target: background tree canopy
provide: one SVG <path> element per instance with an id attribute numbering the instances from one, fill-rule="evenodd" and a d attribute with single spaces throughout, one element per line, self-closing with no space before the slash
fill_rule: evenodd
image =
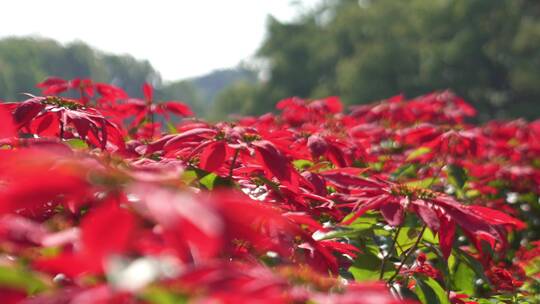
<path id="1" fill-rule="evenodd" d="M 106 54 L 92 49 L 80 41 L 63 46 L 52 40 L 42 39 L 14 38 L 0 40 L 0 99 L 11 100 L 20 99 L 20 94 L 50 75 L 66 78 L 90 77 L 98 81 L 109 82 L 125 88 L 130 95 L 139 96 L 141 84 L 147 81 L 157 86 L 157 96 L 163 100 L 183 100 L 192 106 L 199 115 L 207 118 L 222 119 L 229 114 L 257 114 L 273 110 L 276 102 L 288 96 L 315 98 L 338 94 L 348 104 L 365 103 L 403 93 L 409 98 L 435 90 L 452 89 L 472 103 L 480 110 L 480 119 L 522 117 L 533 119 L 540 117 L 540 0 L 326 0 L 316 10 L 303 12 L 295 21 L 284 23 L 269 17 L 266 39 L 257 54 L 264 68 L 259 71 L 244 67 L 217 71 L 193 79 L 165 82 L 147 61 L 136 60 L 132 57 Z M 257 73 L 267 76 L 258 80 Z"/>
<path id="2" fill-rule="evenodd" d="M 316 98 L 328 95 L 340 95 L 347 104 L 363 103 L 389 97 L 401 92 L 410 97 L 436 90 L 450 88 L 473 103 L 481 112 L 483 118 L 494 117 L 518 117 L 537 118 L 540 113 L 540 1 L 532 0 L 339 0 L 328 1 L 317 10 L 306 14 L 294 22 L 284 23 L 270 18 L 267 38 L 260 50 L 260 56 L 268 60 L 270 78 L 258 89 L 260 96 L 256 100 L 265 104 L 254 108 L 264 111 L 270 109 L 276 100 L 293 95 Z"/>
<path id="3" fill-rule="evenodd" d="M 25 92 L 30 88 L 35 88 L 35 84 L 42 81 L 48 76 L 55 76 L 67 79 L 79 77 L 90 77 L 96 81 L 103 82 L 109 82 L 122 87 L 130 94 L 139 97 L 141 85 L 146 81 L 158 84 L 162 83 L 159 75 L 147 61 L 139 61 L 130 56 L 109 55 L 94 50 L 82 42 L 76 42 L 63 46 L 54 40 L 46 39 L 18 38 L 7 38 L 0 41 L 0 97 L 9 100 L 21 99 L 20 93 Z M 28 93 L 38 93 L 36 89 Z"/>

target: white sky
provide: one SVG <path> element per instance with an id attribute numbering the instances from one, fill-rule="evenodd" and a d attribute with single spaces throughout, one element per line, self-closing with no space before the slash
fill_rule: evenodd
<path id="1" fill-rule="evenodd" d="M 9 0 L 0 2 L 0 37 L 10 36 L 33 35 L 52 38 L 64 43 L 76 40 L 81 40 L 99 49 L 109 53 L 124 54 L 128 53 L 139 59 L 148 59 L 166 81 L 200 75 L 215 69 L 235 66 L 242 60 L 253 55 L 263 40 L 266 30 L 267 15 L 271 14 L 280 20 L 290 20 L 298 13 L 298 6 L 291 5 L 292 0 L 190 0 L 88 0 L 84 1 L 68 0 Z M 319 0 L 302 0 L 300 5 L 311 8 Z"/>

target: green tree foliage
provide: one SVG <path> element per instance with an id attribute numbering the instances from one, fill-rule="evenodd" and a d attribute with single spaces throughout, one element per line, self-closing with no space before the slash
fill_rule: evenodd
<path id="1" fill-rule="evenodd" d="M 245 115 L 249 113 L 253 113 L 258 106 L 257 101 L 258 99 L 259 85 L 244 81 L 239 81 L 227 87 L 217 95 L 217 96 L 210 112 L 209 117 L 212 120 L 223 120 L 235 115 Z"/>
<path id="2" fill-rule="evenodd" d="M 126 55 L 121 56 L 105 54 L 95 50 L 81 42 L 75 42 L 63 46 L 54 40 L 39 38 L 7 38 L 0 41 L 0 98 L 8 100 L 16 100 L 21 98 L 20 93 L 26 92 L 35 94 L 39 92 L 35 87 L 36 83 L 43 81 L 47 76 L 57 76 L 65 79 L 82 78 L 91 78 L 95 81 L 112 83 L 121 86 L 132 96 L 141 96 L 141 85 L 147 81 L 159 86 L 161 82 L 160 76 L 147 61 L 140 61 Z M 28 88 L 34 88 L 30 92 Z"/>
<path id="3" fill-rule="evenodd" d="M 207 74 L 191 79 L 191 83 L 200 91 L 201 97 L 206 106 L 211 106 L 214 102 L 217 96 L 226 88 L 238 82 L 253 83 L 257 82 L 257 77 L 256 72 L 252 69 L 241 65 L 236 68 L 215 70 Z"/>
<path id="4" fill-rule="evenodd" d="M 178 100 L 188 103 L 199 117 L 207 117 L 216 113 L 225 113 L 219 116 L 236 112 L 232 108 L 222 105 L 217 106 L 224 112 L 219 112 L 214 106 L 214 101 L 221 92 L 232 84 L 239 82 L 243 83 L 229 88 L 231 92 L 245 89 L 248 84 L 256 83 L 256 72 L 252 69 L 242 66 L 236 68 L 217 70 L 205 75 L 186 80 L 163 82 L 160 75 L 148 61 L 136 59 L 128 55 L 114 55 L 101 52 L 90 47 L 82 42 L 74 42 L 64 46 L 53 40 L 42 38 L 12 38 L 0 39 L 0 100 L 21 100 L 21 93 L 39 94 L 39 90 L 34 86 L 49 76 L 57 76 L 65 79 L 82 78 L 90 78 L 95 81 L 111 83 L 122 88 L 131 96 L 142 97 L 141 87 L 146 82 L 151 83 L 156 89 L 156 101 Z M 241 106 L 243 113 L 251 108 L 247 104 Z M 226 93 L 224 98 L 228 99 L 231 93 Z"/>
<path id="5" fill-rule="evenodd" d="M 207 110 L 203 101 L 201 97 L 201 92 L 196 88 L 194 84 L 190 81 L 181 80 L 181 81 L 166 83 L 160 88 L 156 92 L 156 99 L 159 100 L 166 101 L 171 100 L 182 101 L 188 104 L 197 115 L 197 116 L 201 116 L 207 114 Z"/>
<path id="6" fill-rule="evenodd" d="M 522 116 L 530 118 L 539 117 L 540 110 L 540 2 L 532 0 L 337 0 L 325 2 L 319 9 L 307 13 L 293 22 L 283 23 L 273 19 L 269 19 L 268 34 L 259 54 L 268 60 L 270 68 L 270 78 L 260 91 L 270 105 L 281 98 L 293 95 L 316 98 L 326 95 L 341 95 L 348 104 L 362 103 L 385 98 L 400 92 L 413 96 L 435 90 L 450 88 L 476 105 L 484 117 Z"/>

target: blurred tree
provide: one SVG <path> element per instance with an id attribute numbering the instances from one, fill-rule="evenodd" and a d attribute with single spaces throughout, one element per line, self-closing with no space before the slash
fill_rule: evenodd
<path id="1" fill-rule="evenodd" d="M 18 100 L 24 97 L 19 94 L 26 92 L 39 95 L 39 90 L 34 86 L 49 76 L 57 76 L 65 79 L 82 78 L 90 78 L 95 81 L 111 83 L 124 89 L 132 97 L 142 97 L 142 85 L 146 82 L 151 83 L 156 89 L 156 100 L 180 100 L 188 103 L 197 114 L 202 117 L 208 116 L 219 93 L 228 86 L 237 82 L 256 83 L 257 75 L 254 70 L 246 66 L 241 65 L 236 68 L 217 70 L 205 75 L 187 80 L 168 82 L 164 83 L 159 74 L 147 60 L 138 60 L 128 55 L 111 55 L 93 49 L 82 42 L 74 42 L 64 46 L 53 40 L 41 38 L 13 38 L 0 39 L 0 99 L 7 100 Z"/>
<path id="2" fill-rule="evenodd" d="M 108 55 L 95 50 L 81 42 L 75 42 L 63 46 L 54 40 L 39 38 L 8 38 L 0 40 L 0 98 L 7 100 L 16 100 L 21 98 L 20 93 L 27 92 L 35 94 L 40 93 L 34 86 L 39 82 L 43 81 L 47 76 L 57 76 L 65 79 L 82 78 L 91 78 L 95 81 L 112 83 L 121 86 L 132 96 L 142 96 L 141 87 L 144 82 L 148 81 L 158 86 L 162 83 L 159 73 L 154 70 L 148 61 L 140 61 L 126 55 L 122 56 Z"/>
<path id="3" fill-rule="evenodd" d="M 293 22 L 283 23 L 270 18 L 267 37 L 258 54 L 269 61 L 269 79 L 259 91 L 268 104 L 263 110 L 270 109 L 277 100 L 292 95 L 315 98 L 333 94 L 341 95 L 348 104 L 362 103 L 385 98 L 403 91 L 409 97 L 435 90 L 450 88 L 474 103 L 485 117 L 522 116 L 530 118 L 539 117 L 540 110 L 540 1 L 531 0 L 335 0 L 324 2 L 318 9 L 308 12 Z"/>
<path id="4" fill-rule="evenodd" d="M 188 104 L 195 113 L 199 116 L 206 114 L 206 108 L 201 98 L 199 90 L 195 86 L 192 82 L 188 81 L 177 81 L 173 82 L 167 83 L 160 87 L 156 88 L 156 100 L 167 101 L 171 100 L 182 101 Z"/>
<path id="5" fill-rule="evenodd" d="M 144 60 L 145 61 L 138 60 L 128 55 L 124 55 L 120 56 L 116 55 L 103 55 L 102 60 L 107 72 L 108 77 L 107 82 L 108 82 L 122 88 L 131 96 L 140 96 L 141 92 L 141 88 L 145 82 L 150 83 L 155 86 L 161 86 L 161 78 L 159 74 L 148 61 Z"/>
<path id="6" fill-rule="evenodd" d="M 223 120 L 235 115 L 244 115 L 255 112 L 253 110 L 257 107 L 258 95 L 258 85 L 244 81 L 240 81 L 232 84 L 218 94 L 213 104 L 209 113 L 209 118 L 214 121 Z"/>
<path id="7" fill-rule="evenodd" d="M 229 86 L 239 82 L 256 83 L 257 79 L 256 71 L 241 64 L 235 68 L 223 69 L 215 70 L 207 74 L 190 79 L 190 81 L 199 91 L 203 102 L 207 107 L 211 108 L 215 100 L 219 93 Z"/>

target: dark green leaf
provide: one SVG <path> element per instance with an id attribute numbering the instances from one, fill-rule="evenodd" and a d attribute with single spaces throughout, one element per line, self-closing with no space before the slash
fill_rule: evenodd
<path id="1" fill-rule="evenodd" d="M 415 292 L 419 299 L 423 304 L 450 304 L 449 300 L 444 289 L 440 285 L 437 281 L 432 278 L 418 275 L 420 276 L 415 276 L 416 282 Z"/>

